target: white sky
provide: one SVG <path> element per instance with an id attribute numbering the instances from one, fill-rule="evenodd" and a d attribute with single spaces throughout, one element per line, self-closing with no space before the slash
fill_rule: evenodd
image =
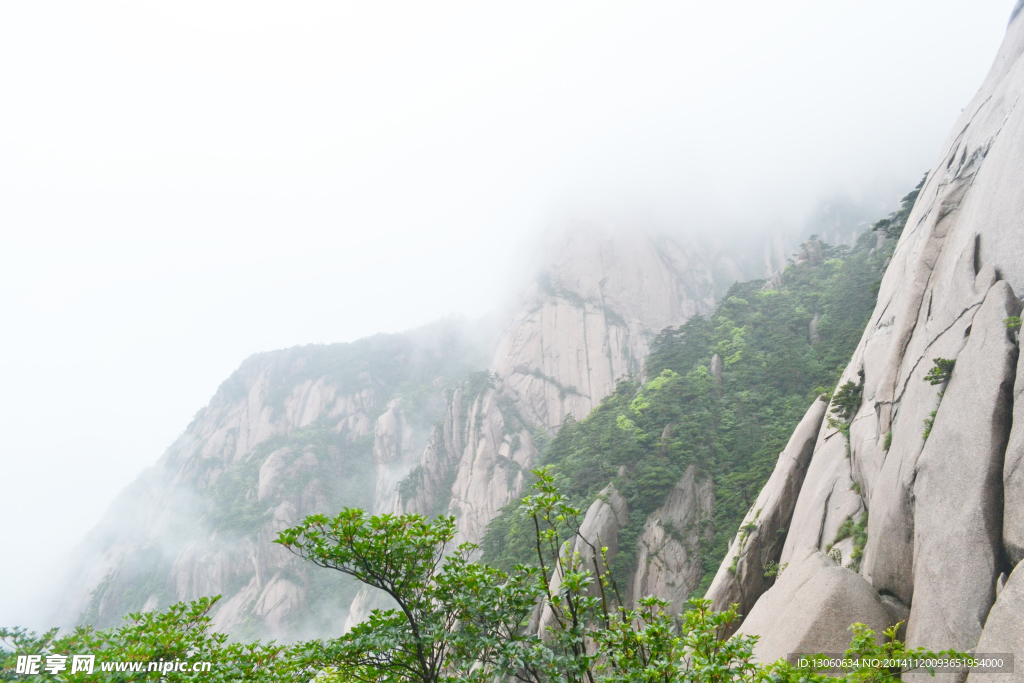
<path id="1" fill-rule="evenodd" d="M 863 0 L 859 2 L 465 2 L 8 2 L 0 4 L 0 496 L 5 541 L 0 546 L 0 625 L 40 625 L 35 590 L 128 482 L 160 455 L 242 359 L 254 352 L 312 342 L 347 341 L 380 331 L 400 331 L 451 313 L 477 316 L 490 310 L 508 287 L 524 244 L 567 217 L 642 214 L 667 226 L 709 231 L 792 219 L 828 193 L 863 195 L 883 186 L 909 190 L 932 164 L 955 117 L 977 89 L 1001 40 L 1013 0 Z"/>

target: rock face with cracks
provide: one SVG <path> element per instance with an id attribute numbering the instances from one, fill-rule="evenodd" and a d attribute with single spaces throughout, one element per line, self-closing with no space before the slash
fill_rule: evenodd
<path id="1" fill-rule="evenodd" d="M 999 591 L 994 604 L 988 615 L 985 625 L 977 644 L 977 653 L 1015 653 L 1014 673 L 996 673 L 972 674 L 968 676 L 968 681 L 992 681 L 996 683 L 1018 683 L 1024 680 L 1024 669 L 1020 662 L 1020 653 L 1024 652 L 1024 569 L 1019 564 Z"/>
<path id="2" fill-rule="evenodd" d="M 1024 285 L 1024 17 L 1015 10 L 998 55 L 978 93 L 965 108 L 924 183 L 881 284 L 876 307 L 839 385 L 851 382 L 861 386 L 863 400 L 847 424 L 826 421 L 817 432 L 813 454 L 799 491 L 779 561 L 790 564 L 773 587 L 759 597 L 739 630 L 763 635 L 756 652 L 764 659 L 809 649 L 843 650 L 837 638 L 854 619 L 879 628 L 894 615 L 909 611 L 905 642 L 911 647 L 1010 652 L 1023 662 L 1017 564 L 1024 556 L 1024 438 L 1018 336 L 1011 324 L 1022 308 L 1017 297 Z M 722 575 L 708 595 L 720 603 L 743 595 L 735 579 Z M 955 362 L 948 378 L 936 385 L 924 379 L 941 358 Z M 843 569 L 821 553 L 842 544 Z M 852 539 L 836 533 L 855 524 L 859 530 Z M 829 572 L 845 578 L 824 581 Z M 773 477 L 762 496 L 776 485 Z"/>
<path id="3" fill-rule="evenodd" d="M 963 650 L 975 647 L 995 595 L 995 583 L 1002 567 L 1002 464 L 1010 426 L 1011 399 L 1018 350 L 1003 320 L 1020 312 L 1020 305 L 1007 283 L 998 281 L 989 291 L 972 322 L 972 331 L 946 387 L 929 438 L 918 461 L 915 485 L 914 533 L 914 587 L 908 631 L 908 639 L 936 651 L 951 647 Z"/>
<path id="4" fill-rule="evenodd" d="M 806 474 L 818 433 L 825 415 L 826 403 L 822 400 L 815 400 L 795 430 L 767 483 L 760 493 L 754 505 L 744 518 L 741 528 L 716 574 L 706 597 L 711 600 L 715 610 L 722 611 L 736 604 L 741 615 L 748 614 L 758 599 L 771 585 L 774 579 L 766 574 L 773 563 L 778 566 L 786 533 L 791 521 L 797 497 Z"/>

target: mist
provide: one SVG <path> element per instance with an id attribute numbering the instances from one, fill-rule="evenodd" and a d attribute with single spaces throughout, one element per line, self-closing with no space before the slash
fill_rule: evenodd
<path id="1" fill-rule="evenodd" d="M 9 540 L 0 551 L 0 623 L 45 628 L 39 602 L 68 555 L 123 488 L 158 458 L 243 359 L 259 351 L 410 329 L 447 315 L 482 318 L 510 293 L 542 234 L 574 220 L 629 224 L 740 244 L 779 226 L 799 231 L 829 201 L 877 208 L 880 219 L 933 163 L 950 126 L 982 80 L 1001 39 L 1014 0 L 897 3 L 517 3 L 500 8 L 471 3 L 343 3 L 189 2 L 7 3 L 0 8 L 0 305 L 5 333 L 0 338 L 2 510 Z"/>

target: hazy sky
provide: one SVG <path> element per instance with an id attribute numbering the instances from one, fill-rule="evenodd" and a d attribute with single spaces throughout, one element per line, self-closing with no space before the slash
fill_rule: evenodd
<path id="1" fill-rule="evenodd" d="M 241 360 L 253 352 L 312 342 L 347 341 L 379 331 L 399 331 L 451 313 L 477 316 L 492 308 L 514 275 L 517 254 L 538 232 L 574 216 L 642 215 L 661 225 L 705 232 L 791 220 L 827 194 L 867 195 L 881 188 L 910 188 L 933 162 L 956 116 L 980 84 L 1004 33 L 1013 0 L 865 0 L 854 2 L 482 2 L 132 2 L 0 3 L 0 502 L 5 541 L 0 547 L 0 624 L 38 624 L 34 588 L 94 523 L 117 492 L 162 453 Z"/>

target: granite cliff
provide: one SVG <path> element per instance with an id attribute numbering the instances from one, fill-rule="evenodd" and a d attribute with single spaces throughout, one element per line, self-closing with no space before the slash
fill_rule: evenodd
<path id="1" fill-rule="evenodd" d="M 1021 568 L 1024 509 L 1020 462 L 1024 451 L 1024 407 L 1019 400 L 1024 383 L 1018 363 L 1020 296 L 1024 291 L 1024 18 L 1017 2 L 1003 44 L 981 88 L 964 109 L 920 191 L 881 283 L 876 308 L 838 385 L 857 398 L 846 417 L 834 397 L 827 420 L 821 403 L 814 401 L 729 550 L 708 594 L 719 608 L 736 601 L 747 615 L 740 631 L 763 636 L 756 652 L 766 661 L 796 651 L 842 651 L 852 621 L 883 627 L 904 619 L 909 646 L 1013 653 L 1024 662 Z M 764 568 L 773 562 L 786 567 L 778 580 L 766 580 Z"/>

